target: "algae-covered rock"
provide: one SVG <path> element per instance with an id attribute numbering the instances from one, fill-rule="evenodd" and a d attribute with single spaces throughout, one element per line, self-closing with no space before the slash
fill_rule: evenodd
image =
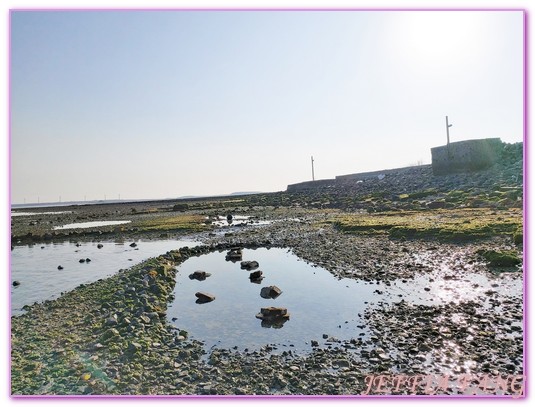
<path id="1" fill-rule="evenodd" d="M 515 251 L 510 250 L 508 251 L 484 250 L 479 250 L 477 253 L 481 256 L 488 262 L 491 267 L 513 267 L 521 264 L 522 260 Z"/>

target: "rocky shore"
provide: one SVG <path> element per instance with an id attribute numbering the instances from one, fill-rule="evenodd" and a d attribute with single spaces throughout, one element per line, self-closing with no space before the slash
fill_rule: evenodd
<path id="1" fill-rule="evenodd" d="M 131 203 L 63 208 L 68 214 L 13 217 L 11 245 L 50 241 L 96 241 L 141 237 L 159 239 L 188 235 L 202 241 L 202 246 L 172 250 L 102 280 L 80 286 L 55 300 L 27 306 L 25 314 L 11 318 L 11 390 L 13 395 L 246 395 L 478 394 L 520 396 L 524 373 L 523 346 L 523 292 L 509 292 L 510 281 L 522 281 L 522 193 L 516 161 L 510 166 L 494 168 L 485 174 L 459 175 L 393 183 L 387 191 L 384 186 L 356 184 L 336 191 L 264 194 L 226 199 L 203 199 L 174 202 Z M 267 344 L 259 350 L 205 349 L 202 343 L 189 338 L 187 331 L 168 324 L 166 311 L 175 286 L 176 268 L 189 258 L 216 251 L 225 252 L 235 247 L 246 248 L 269 247 L 287 248 L 309 263 L 326 268 L 337 278 L 349 278 L 395 286 L 398 280 L 424 279 L 453 287 L 466 284 L 466 273 L 477 273 L 493 280 L 493 289 L 460 303 L 453 296 L 447 305 L 417 305 L 404 298 L 382 303 L 380 295 L 361 317 L 373 335 L 343 341 L 329 336 L 322 344 L 310 342 L 310 353 L 298 354 L 289 350 L 274 352 L 274 344 Z M 122 227 L 102 227 L 74 232 L 55 231 L 53 227 L 70 222 L 107 219 L 132 221 Z M 245 225 L 219 228 L 212 224 L 215 215 L 247 215 Z M 491 264 L 485 253 L 512 256 L 512 264 Z M 459 233 L 437 233 L 437 222 L 442 229 Z M 58 209 L 34 209 L 40 213 Z"/>

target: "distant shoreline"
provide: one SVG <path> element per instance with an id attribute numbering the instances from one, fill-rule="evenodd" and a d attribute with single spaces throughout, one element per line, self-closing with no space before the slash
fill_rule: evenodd
<path id="1" fill-rule="evenodd" d="M 174 198 L 150 199 L 136 199 L 114 200 L 103 200 L 81 201 L 51 202 L 19 204 L 19 203 L 15 204 L 11 203 L 11 209 L 39 208 L 56 207 L 81 206 L 88 205 L 117 204 L 149 203 L 150 202 L 167 202 L 187 200 L 205 199 L 227 197 L 235 197 L 239 196 L 261 194 L 266 193 L 257 191 L 258 192 L 237 192 L 228 194 L 220 195 L 196 196 L 186 196 Z"/>

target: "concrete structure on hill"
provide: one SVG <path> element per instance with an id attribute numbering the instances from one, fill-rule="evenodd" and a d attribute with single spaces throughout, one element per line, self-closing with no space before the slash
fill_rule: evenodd
<path id="1" fill-rule="evenodd" d="M 431 148 L 433 173 L 436 175 L 440 175 L 459 172 L 476 171 L 491 167 L 499 158 L 504 145 L 499 138 L 487 138 L 489 139 L 468 140 L 450 143 L 444 146 Z"/>
<path id="2" fill-rule="evenodd" d="M 444 146 L 431 148 L 432 160 L 432 171 L 434 175 L 443 175 L 452 173 L 476 171 L 485 169 L 493 165 L 500 159 L 505 144 L 498 138 L 490 138 L 486 139 L 468 140 L 450 143 Z M 295 192 L 322 188 L 335 187 L 347 183 L 351 183 L 362 182 L 374 179 L 380 181 L 385 177 L 401 175 L 410 176 L 418 176 L 415 172 L 423 167 L 429 167 L 429 165 L 422 166 L 414 166 L 376 171 L 350 174 L 337 176 L 333 179 L 328 179 L 313 181 L 309 181 L 288 185 L 287 192 Z"/>

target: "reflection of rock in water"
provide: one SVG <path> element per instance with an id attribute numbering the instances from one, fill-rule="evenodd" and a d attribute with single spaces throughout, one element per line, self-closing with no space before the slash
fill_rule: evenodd
<path id="1" fill-rule="evenodd" d="M 286 321 L 288 321 L 288 319 L 276 319 L 272 320 L 262 320 L 261 322 L 261 326 L 264 328 L 268 328 L 281 329 Z"/>
<path id="2" fill-rule="evenodd" d="M 240 248 L 231 248 L 227 254 L 225 259 L 227 260 L 225 261 L 232 261 L 234 262 L 243 260 L 242 259 L 242 249 Z"/>
<path id="3" fill-rule="evenodd" d="M 213 301 L 215 300 L 215 296 L 211 294 L 204 292 L 199 292 L 195 293 L 195 295 L 197 298 L 196 302 L 197 304 L 201 304 Z"/>
<path id="4" fill-rule="evenodd" d="M 195 279 L 199 281 L 203 281 L 212 274 L 204 271 L 196 271 L 189 275 L 189 277 L 191 280 Z"/>
<path id="5" fill-rule="evenodd" d="M 268 307 L 266 308 L 261 308 L 261 312 L 256 315 L 256 319 L 257 318 L 262 320 L 261 326 L 265 328 L 273 328 L 278 329 L 282 328 L 285 322 L 289 320 L 290 315 L 288 313 L 286 308 L 272 307 Z"/>
<path id="6" fill-rule="evenodd" d="M 240 263 L 241 269 L 244 269 L 248 271 L 254 270 L 259 267 L 259 263 L 256 261 L 243 261 Z"/>
<path id="7" fill-rule="evenodd" d="M 271 286 L 267 287 L 263 287 L 261 290 L 260 295 L 262 298 L 269 299 L 274 299 L 278 297 L 283 292 L 276 286 Z"/>

